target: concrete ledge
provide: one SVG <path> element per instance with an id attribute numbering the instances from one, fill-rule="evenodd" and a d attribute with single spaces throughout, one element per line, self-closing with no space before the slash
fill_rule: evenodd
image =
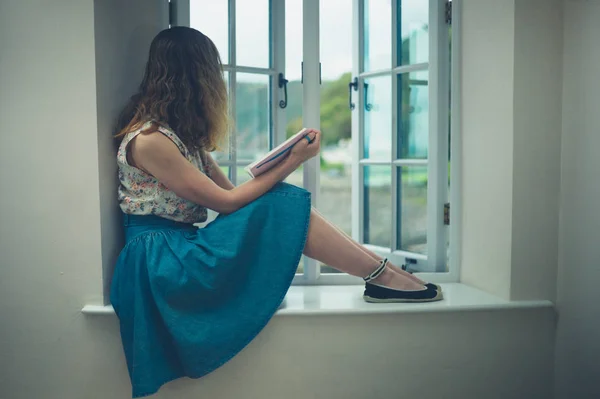
<path id="1" fill-rule="evenodd" d="M 359 315 L 405 313 L 456 312 L 488 310 L 499 309 L 503 310 L 529 308 L 553 308 L 553 303 L 545 300 L 529 301 L 509 301 L 492 295 L 464 284 L 456 283 L 442 284 L 445 297 L 444 301 L 430 303 L 374 304 L 364 302 L 362 298 L 363 287 L 354 285 L 344 286 L 292 286 L 288 292 L 286 299 L 275 316 L 330 315 Z M 86 305 L 81 312 L 88 315 L 115 315 L 112 306 L 92 305 Z"/>

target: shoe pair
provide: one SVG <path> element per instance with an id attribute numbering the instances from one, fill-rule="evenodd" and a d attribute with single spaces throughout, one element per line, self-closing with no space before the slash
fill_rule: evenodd
<path id="1" fill-rule="evenodd" d="M 388 260 L 385 259 L 380 262 L 380 266 L 369 275 L 363 279 L 365 282 L 365 289 L 363 297 L 366 302 L 377 303 L 389 303 L 412 302 L 430 302 L 442 300 L 443 296 L 441 289 L 438 285 L 430 283 L 425 284 L 426 289 L 413 291 L 394 289 L 370 283 L 380 276 L 386 270 Z"/>

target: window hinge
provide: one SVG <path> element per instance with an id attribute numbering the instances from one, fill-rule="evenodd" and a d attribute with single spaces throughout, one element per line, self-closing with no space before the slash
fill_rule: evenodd
<path id="1" fill-rule="evenodd" d="M 445 5 L 445 18 L 446 24 L 451 25 L 452 23 L 452 2 L 447 0 L 446 0 Z"/>
<path id="2" fill-rule="evenodd" d="M 321 86 L 322 82 L 322 69 L 321 67 L 322 65 L 319 61 L 319 83 Z M 304 64 L 302 60 L 301 65 L 301 84 L 303 84 L 304 70 Z"/>
<path id="3" fill-rule="evenodd" d="M 444 206 L 444 225 L 450 225 L 450 203 L 445 203 Z"/>

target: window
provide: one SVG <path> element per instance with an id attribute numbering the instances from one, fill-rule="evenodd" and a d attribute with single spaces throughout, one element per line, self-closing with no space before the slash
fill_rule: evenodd
<path id="1" fill-rule="evenodd" d="M 230 101 L 230 108 L 235 124 L 225 148 L 213 155 L 224 171 L 237 186 L 250 178 L 243 168 L 269 150 L 282 137 L 276 137 L 278 122 L 281 115 L 274 99 L 278 81 L 277 48 L 274 44 L 277 30 L 277 12 L 269 0 L 189 0 L 189 25 L 201 31 L 213 40 L 222 56 Z"/>
<path id="2" fill-rule="evenodd" d="M 414 271 L 446 272 L 448 247 L 447 228 L 444 224 L 444 204 L 448 202 L 448 165 L 449 65 L 449 31 L 445 16 L 445 2 L 437 0 L 397 0 L 393 1 L 371 0 L 353 1 L 356 16 L 355 29 L 354 88 L 357 94 L 353 132 L 355 168 L 353 174 L 354 202 L 358 204 L 354 226 L 355 236 L 376 252 L 389 257 L 397 264 L 408 264 Z"/>
<path id="3" fill-rule="evenodd" d="M 456 142 L 450 152 L 450 96 L 451 30 L 447 16 L 451 3 L 438 0 L 189 0 L 189 24 L 213 39 L 222 54 L 230 95 L 231 111 L 236 123 L 227 148 L 214 156 L 235 185 L 249 179 L 242 168 L 304 126 L 323 128 L 322 157 L 307 162 L 286 180 L 312 192 L 314 206 L 345 232 L 374 251 L 418 272 L 436 273 L 437 280 L 457 280 L 455 264 L 449 265 L 450 241 L 443 214 L 450 200 L 450 154 L 456 152 Z M 303 258 L 294 283 L 304 284 L 333 284 L 361 282 L 311 259 Z"/>

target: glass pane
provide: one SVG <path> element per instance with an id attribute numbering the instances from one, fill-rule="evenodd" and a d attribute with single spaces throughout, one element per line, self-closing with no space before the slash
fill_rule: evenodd
<path id="1" fill-rule="evenodd" d="M 285 38 L 286 52 L 285 76 L 288 81 L 287 87 L 288 91 L 287 104 L 285 111 L 287 124 L 286 127 L 286 138 L 288 138 L 303 128 L 303 90 L 301 82 L 301 66 L 303 50 L 303 27 L 301 22 L 303 17 L 303 0 L 285 0 L 286 14 L 285 21 L 286 33 Z M 303 187 L 303 175 L 302 166 L 289 176 L 286 180 L 288 183 Z M 283 94 L 282 88 L 278 94 Z"/>
<path id="2" fill-rule="evenodd" d="M 236 0 L 236 65 L 267 68 L 270 66 L 269 47 L 269 34 L 270 30 L 269 17 L 269 0 Z"/>
<path id="3" fill-rule="evenodd" d="M 250 180 L 251 176 L 245 171 L 245 165 L 243 166 L 238 165 L 236 168 L 237 178 L 236 177 L 236 182 L 233 183 L 237 186 L 238 186 Z"/>
<path id="4" fill-rule="evenodd" d="M 302 255 L 299 263 L 297 269 L 296 274 L 304 274 L 304 265 L 305 259 L 304 255 Z"/>
<path id="5" fill-rule="evenodd" d="M 323 216 L 346 234 L 351 236 L 352 217 L 351 206 L 351 183 L 352 179 L 351 168 L 352 155 L 351 150 L 351 112 L 348 106 L 348 84 L 351 80 L 352 62 L 352 0 L 320 1 L 320 54 L 322 65 L 321 103 L 320 116 L 322 135 L 321 166 L 320 180 L 319 209 Z M 338 273 L 340 272 L 321 263 L 321 273 Z"/>
<path id="6" fill-rule="evenodd" d="M 406 166 L 398 168 L 397 184 L 398 212 L 398 220 L 397 247 L 402 250 L 415 253 L 426 254 L 427 234 L 427 190 L 428 176 L 427 167 L 421 166 Z"/>
<path id="7" fill-rule="evenodd" d="M 270 119 L 269 76 L 256 74 L 238 73 L 237 77 L 235 98 L 236 108 L 235 128 L 237 132 L 236 138 L 237 144 L 237 149 L 236 153 L 238 162 L 250 163 L 266 153 L 269 149 Z"/>
<path id="8" fill-rule="evenodd" d="M 428 155 L 429 123 L 429 98 L 428 75 L 428 71 L 418 71 L 397 76 L 398 92 L 398 116 L 398 158 L 405 159 L 426 159 Z"/>
<path id="9" fill-rule="evenodd" d="M 229 49 L 228 43 L 229 41 L 228 6 L 228 0 L 190 0 L 190 26 L 198 30 L 210 38 L 216 46 L 220 54 L 223 63 L 227 64 L 229 59 L 228 55 Z"/>
<path id="10" fill-rule="evenodd" d="M 299 187 L 303 187 L 303 167 L 301 166 L 297 169 L 285 179 L 285 182 Z"/>
<path id="11" fill-rule="evenodd" d="M 391 223 L 392 217 L 391 194 L 391 168 L 388 166 L 364 166 L 364 185 L 363 189 L 364 203 L 364 243 L 371 244 L 387 248 L 391 248 Z"/>
<path id="12" fill-rule="evenodd" d="M 301 80 L 302 71 L 301 68 L 303 49 L 303 28 L 302 24 L 303 14 L 303 0 L 285 0 L 285 8 L 286 12 L 285 21 L 285 56 L 286 60 L 285 65 L 285 77 L 288 81 L 287 87 L 288 91 L 287 104 L 285 111 L 287 124 L 285 133 L 288 138 L 303 128 L 303 90 Z M 304 187 L 303 167 L 301 166 L 285 179 L 286 182 L 300 187 Z M 297 269 L 297 274 L 303 274 L 304 270 L 304 256 L 302 256 Z"/>
<path id="13" fill-rule="evenodd" d="M 364 52 L 363 71 L 369 71 L 383 69 L 388 69 L 392 67 L 392 61 L 391 46 L 392 36 L 391 21 L 392 9 L 390 0 L 364 0 Z"/>
<path id="14" fill-rule="evenodd" d="M 219 166 L 219 167 L 226 177 L 230 178 L 229 173 L 229 166 Z"/>
<path id="15" fill-rule="evenodd" d="M 228 160 L 230 156 L 229 149 L 230 145 L 229 138 L 229 133 L 226 138 L 222 140 L 221 146 L 218 150 L 211 153 L 212 156 L 218 163 L 222 161 Z M 228 94 L 229 96 L 229 72 L 225 71 L 224 74 L 224 78 L 226 85 Z"/>
<path id="16" fill-rule="evenodd" d="M 381 76 L 379 77 L 365 79 L 364 87 L 365 95 L 365 103 L 362 112 L 364 112 L 364 158 L 389 161 L 391 160 L 392 126 L 392 113 L 391 76 Z"/>
<path id="17" fill-rule="evenodd" d="M 427 62 L 429 53 L 428 18 L 429 18 L 428 7 L 428 1 L 420 0 L 399 0 L 398 9 L 399 32 L 398 49 L 398 64 L 403 65 Z"/>

